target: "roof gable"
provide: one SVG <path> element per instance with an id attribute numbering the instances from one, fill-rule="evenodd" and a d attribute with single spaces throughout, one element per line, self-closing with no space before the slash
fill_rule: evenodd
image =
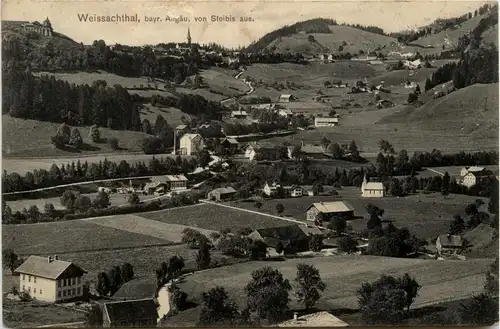
<path id="1" fill-rule="evenodd" d="M 349 202 L 345 201 L 336 201 L 332 202 L 324 202 L 314 203 L 307 209 L 308 211 L 311 207 L 315 207 L 320 213 L 332 213 L 341 212 L 354 211 L 353 207 Z"/>
<path id="2" fill-rule="evenodd" d="M 155 322 L 158 317 L 157 306 L 154 299 L 148 298 L 149 299 L 135 300 L 120 301 L 110 302 L 104 303 L 104 308 L 110 322 L 112 323 L 116 322 L 120 323 L 124 323 L 131 322 L 148 319 L 155 320 Z"/>
<path id="3" fill-rule="evenodd" d="M 451 235 L 443 234 L 438 237 L 438 239 L 442 247 L 462 247 L 463 243 L 462 238 L 458 235 Z"/>
<path id="4" fill-rule="evenodd" d="M 28 274 L 51 279 L 55 280 L 59 278 L 62 274 L 70 272 L 76 276 L 82 275 L 82 274 L 87 272 L 70 262 L 59 260 L 53 260 L 49 262 L 47 257 L 31 256 L 14 271 L 17 273 L 21 273 Z"/>
<path id="5" fill-rule="evenodd" d="M 291 225 L 289 226 L 283 226 L 267 228 L 258 229 L 256 230 L 260 235 L 263 239 L 274 239 L 282 241 L 292 241 L 290 242 L 301 240 L 307 238 L 307 234 L 297 225 Z"/>

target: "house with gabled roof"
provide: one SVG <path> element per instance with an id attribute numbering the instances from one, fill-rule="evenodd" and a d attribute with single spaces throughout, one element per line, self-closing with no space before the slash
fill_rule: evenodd
<path id="1" fill-rule="evenodd" d="M 306 216 L 307 220 L 312 221 L 316 221 L 320 216 L 322 220 L 329 220 L 338 217 L 348 220 L 354 218 L 354 208 L 349 202 L 345 201 L 334 201 L 332 202 L 322 202 L 314 203 L 306 209 Z"/>
<path id="2" fill-rule="evenodd" d="M 222 187 L 213 190 L 208 193 L 207 198 L 210 200 L 216 201 L 220 201 L 227 200 L 233 197 L 237 192 L 234 188 L 230 187 Z"/>
<path id="3" fill-rule="evenodd" d="M 186 133 L 181 137 L 180 142 L 180 154 L 183 155 L 194 155 L 200 152 L 204 147 L 204 142 L 203 138 L 200 134 Z"/>
<path id="4" fill-rule="evenodd" d="M 281 103 L 288 103 L 298 99 L 296 97 L 290 94 L 283 94 L 278 97 L 278 102 Z"/>
<path id="5" fill-rule="evenodd" d="M 469 188 L 476 185 L 480 182 L 485 178 L 495 176 L 491 171 L 483 167 L 477 166 L 473 166 L 469 167 L 463 167 L 460 173 L 461 177 L 461 184 Z"/>
<path id="6" fill-rule="evenodd" d="M 282 248 L 285 253 L 294 253 L 309 250 L 309 241 L 313 235 L 322 235 L 322 233 L 317 227 L 309 227 L 305 225 L 291 225 L 287 226 L 282 226 L 257 229 L 247 236 L 253 240 L 259 240 L 265 242 L 269 248 L 277 249 L 280 243 Z"/>
<path id="7" fill-rule="evenodd" d="M 462 238 L 458 235 L 443 234 L 439 235 L 436 241 L 436 249 L 438 255 L 451 254 L 456 254 L 463 250 L 464 244 Z"/>
<path id="8" fill-rule="evenodd" d="M 102 303 L 103 323 L 103 327 L 156 327 L 158 320 L 158 306 L 153 298 L 145 298 L 147 299 L 115 301 Z"/>
<path id="9" fill-rule="evenodd" d="M 262 142 L 257 143 L 255 142 L 251 142 L 253 143 L 249 143 L 245 149 L 245 158 L 247 158 L 250 160 L 254 160 L 257 155 L 260 154 L 264 159 L 269 157 L 269 156 L 277 153 L 276 145 L 270 143 Z"/>
<path id="10" fill-rule="evenodd" d="M 43 301 L 50 302 L 56 302 L 74 300 L 83 297 L 83 277 L 87 272 L 78 266 L 71 262 L 60 260 L 57 255 L 53 255 L 47 257 L 31 256 L 13 272 L 19 274 L 19 291 L 23 291 L 29 294 L 33 298 Z"/>

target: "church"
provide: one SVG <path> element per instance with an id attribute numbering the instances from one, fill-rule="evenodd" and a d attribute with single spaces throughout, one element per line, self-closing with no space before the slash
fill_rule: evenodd
<path id="1" fill-rule="evenodd" d="M 183 52 L 187 52 L 191 51 L 192 48 L 191 41 L 190 29 L 188 27 L 187 38 L 187 47 L 182 47 L 178 44 L 176 44 L 176 50 L 183 53 Z"/>
<path id="2" fill-rule="evenodd" d="M 361 189 L 362 197 L 384 197 L 384 188 L 383 183 L 379 182 L 368 182 L 365 174 L 362 184 Z"/>

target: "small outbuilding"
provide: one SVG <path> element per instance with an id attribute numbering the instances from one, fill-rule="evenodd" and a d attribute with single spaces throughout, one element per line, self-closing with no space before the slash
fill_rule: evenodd
<path id="1" fill-rule="evenodd" d="M 208 193 L 207 198 L 210 200 L 216 201 L 220 201 L 227 200 L 231 198 L 235 195 L 237 191 L 234 188 L 230 187 L 221 187 L 223 188 L 218 188 L 213 190 Z"/>

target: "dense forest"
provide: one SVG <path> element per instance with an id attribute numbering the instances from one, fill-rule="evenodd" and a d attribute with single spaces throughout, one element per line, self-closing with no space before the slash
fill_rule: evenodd
<path id="1" fill-rule="evenodd" d="M 70 85 L 67 81 L 57 80 L 53 77 L 46 76 L 34 77 L 29 70 L 22 72 L 10 66 L 3 68 L 2 113 L 8 113 L 14 117 L 55 122 L 65 122 L 72 125 L 91 125 L 96 124 L 100 126 L 123 130 L 140 130 L 141 124 L 138 109 L 128 92 L 120 86 L 108 87 L 105 81 L 96 81 L 92 86 L 86 85 Z"/>

